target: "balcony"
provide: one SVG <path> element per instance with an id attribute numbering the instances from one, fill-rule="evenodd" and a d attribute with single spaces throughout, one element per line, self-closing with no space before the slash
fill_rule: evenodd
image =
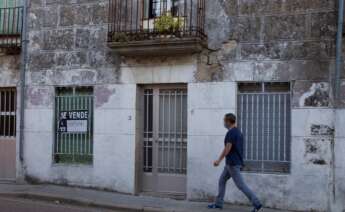
<path id="1" fill-rule="evenodd" d="M 21 36 L 23 25 L 23 7 L 14 7 L 10 8 L 0 8 L 0 53 L 12 54 L 16 54 L 20 52 L 21 46 Z"/>
<path id="2" fill-rule="evenodd" d="M 205 16 L 205 0 L 110 0 L 109 5 L 109 17 L 108 40 L 108 46 L 116 50 L 120 55 L 129 56 L 134 56 L 187 54 L 200 52 L 206 42 L 207 38 L 204 32 Z"/>

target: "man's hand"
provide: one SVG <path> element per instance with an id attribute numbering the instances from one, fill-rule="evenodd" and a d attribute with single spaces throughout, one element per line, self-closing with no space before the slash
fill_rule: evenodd
<path id="1" fill-rule="evenodd" d="M 227 143 L 224 149 L 221 154 L 221 155 L 218 160 L 214 161 L 213 164 L 216 167 L 218 167 L 224 158 L 230 153 L 232 146 L 233 145 L 229 142 L 230 143 Z"/>
<path id="2" fill-rule="evenodd" d="M 213 162 L 214 167 L 218 167 L 220 165 L 220 161 L 218 160 L 217 160 Z"/>

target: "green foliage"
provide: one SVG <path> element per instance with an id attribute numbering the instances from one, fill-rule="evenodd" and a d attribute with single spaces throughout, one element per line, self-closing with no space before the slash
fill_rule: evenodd
<path id="1" fill-rule="evenodd" d="M 154 25 L 155 29 L 160 33 L 174 33 L 179 31 L 183 26 L 183 18 L 175 17 L 172 16 L 171 13 L 166 13 L 164 14 L 155 20 L 155 24 Z"/>
<path id="2" fill-rule="evenodd" d="M 174 31 L 180 31 L 184 26 L 184 18 L 180 17 L 176 17 L 175 19 L 174 17 Z"/>
<path id="3" fill-rule="evenodd" d="M 116 42 L 127 42 L 129 41 L 128 36 L 124 33 L 114 33 L 113 36 L 113 41 Z"/>

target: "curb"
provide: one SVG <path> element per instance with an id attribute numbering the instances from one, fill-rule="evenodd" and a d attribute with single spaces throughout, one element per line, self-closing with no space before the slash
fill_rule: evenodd
<path id="1" fill-rule="evenodd" d="M 0 193 L 0 197 L 9 198 L 18 198 L 32 200 L 37 200 L 47 202 L 55 202 L 57 201 L 61 203 L 59 204 L 66 204 L 75 206 L 88 207 L 98 208 L 101 209 L 114 210 L 130 212 L 180 212 L 176 210 L 174 210 L 161 208 L 141 207 L 132 206 L 124 205 L 116 204 L 118 205 L 112 204 L 100 203 L 92 201 L 85 199 L 77 198 L 73 199 L 69 199 L 59 196 L 35 193 L 25 192 L 15 192 L 11 193 Z"/>

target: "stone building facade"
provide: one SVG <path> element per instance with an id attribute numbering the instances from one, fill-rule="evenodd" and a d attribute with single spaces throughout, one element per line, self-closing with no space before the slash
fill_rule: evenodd
<path id="1" fill-rule="evenodd" d="M 189 200 L 209 200 L 215 196 L 217 189 L 217 180 L 222 168 L 213 168 L 212 163 L 222 149 L 225 130 L 221 121 L 225 113 L 236 113 L 246 137 L 251 143 L 246 144 L 246 157 L 248 164 L 245 179 L 267 207 L 305 211 L 344 211 L 345 205 L 345 81 L 342 73 L 341 102 L 338 106 L 333 103 L 332 89 L 335 66 L 335 41 L 337 29 L 337 0 L 206 0 L 205 13 L 205 32 L 208 41 L 201 52 L 162 56 L 158 55 L 124 56 L 107 44 L 109 24 L 109 0 L 31 0 L 29 5 L 28 24 L 29 41 L 26 80 L 23 162 L 17 157 L 17 177 L 42 182 L 100 188 L 132 194 L 140 193 L 151 186 L 156 188 L 150 194 L 171 189 L 168 185 L 183 187 L 182 192 Z M 180 119 L 181 135 L 176 133 L 174 145 L 187 145 L 174 150 L 187 153 L 173 154 L 175 163 L 187 163 L 179 168 L 184 178 L 163 181 L 171 178 L 144 178 L 142 172 L 144 160 L 148 169 L 152 171 L 154 158 L 146 159 L 148 152 L 142 153 L 143 148 L 152 148 L 146 127 L 143 121 L 157 123 L 159 138 L 161 121 L 165 123 L 164 118 L 148 118 L 152 113 L 165 114 L 160 107 L 143 105 L 166 104 L 159 101 L 165 90 L 176 96 L 167 97 L 169 101 L 175 101 L 175 114 L 182 114 Z M 19 87 L 20 56 L 5 53 L 0 56 L 0 87 Z M 226 201 L 233 203 L 248 203 L 231 182 L 227 190 Z M 88 112 L 87 122 L 82 118 L 60 122 L 61 112 Z M 74 140 L 63 134 L 61 123 L 75 123 L 74 144 L 65 144 Z M 171 144 L 165 144 L 166 135 L 157 151 L 167 155 Z M 67 154 L 72 152 L 86 155 L 71 160 Z M 152 179 L 158 179 L 161 185 L 152 185 Z M 158 163 L 158 169 L 164 169 L 164 164 Z M 186 157 L 176 162 L 175 157 Z M 158 92 L 158 97 L 149 98 Z M 86 134 L 77 133 L 85 129 Z M 181 108 L 176 107 L 177 102 L 181 104 Z M 167 108 L 174 108 L 170 102 Z"/>

